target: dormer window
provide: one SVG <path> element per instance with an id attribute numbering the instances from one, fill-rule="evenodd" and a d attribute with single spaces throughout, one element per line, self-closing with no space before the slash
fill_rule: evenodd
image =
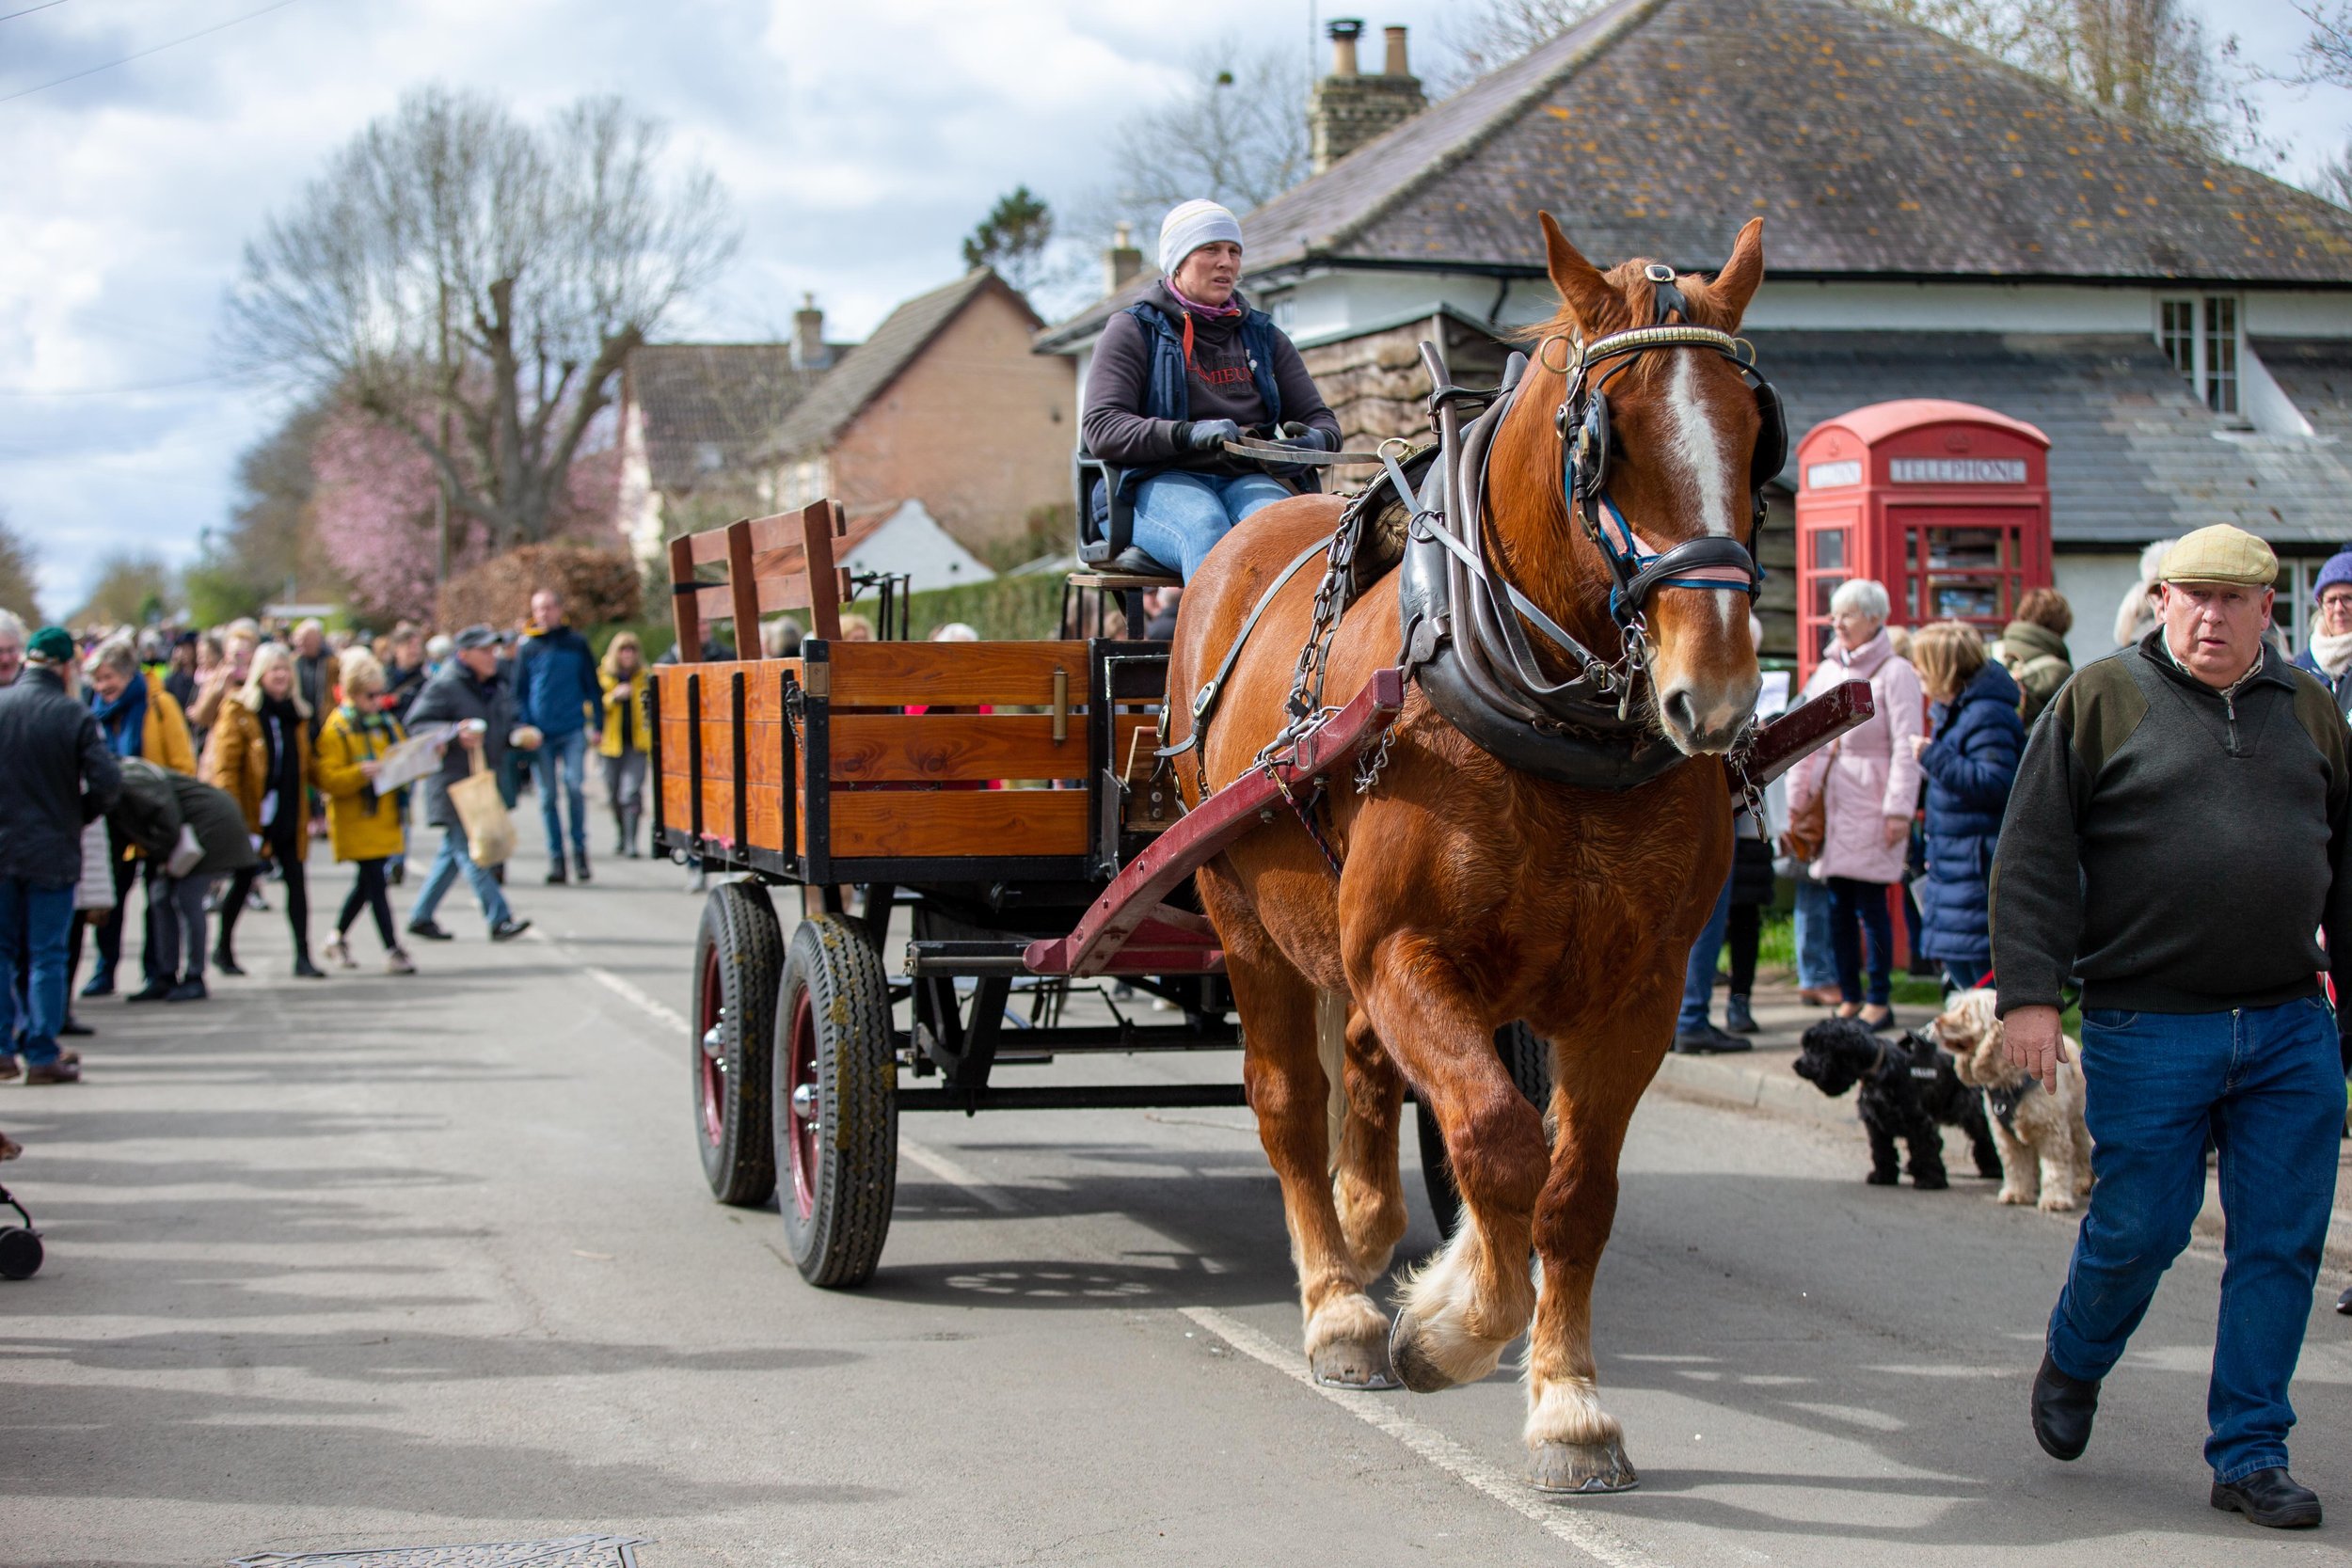
<path id="1" fill-rule="evenodd" d="M 2239 375 L 2240 334 L 2238 300 L 2231 295 L 2160 298 L 2157 339 L 2171 365 L 2198 389 L 2210 411 L 2233 419 L 2240 414 Z"/>

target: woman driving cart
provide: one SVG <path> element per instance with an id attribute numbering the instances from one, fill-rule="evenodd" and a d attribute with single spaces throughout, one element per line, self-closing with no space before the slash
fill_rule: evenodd
<path id="1" fill-rule="evenodd" d="M 1117 468 L 1134 507 L 1133 546 L 1113 563 L 1130 571 L 1174 571 L 1186 580 L 1232 525 L 1271 502 L 1313 486 L 1311 472 L 1227 452 L 1223 443 L 1252 435 L 1314 451 L 1337 451 L 1341 431 L 1289 338 L 1236 292 L 1242 262 L 1242 229 L 1226 207 L 1194 199 L 1168 212 L 1158 243 L 1162 277 L 1137 304 L 1110 319 L 1089 371 L 1083 434 L 1089 453 Z M 1098 516 L 1107 511 L 1109 500 L 1098 483 L 1089 501 Z"/>

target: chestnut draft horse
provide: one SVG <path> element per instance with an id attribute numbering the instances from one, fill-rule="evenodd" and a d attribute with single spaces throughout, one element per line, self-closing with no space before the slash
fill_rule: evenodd
<path id="1" fill-rule="evenodd" d="M 1646 597 L 1647 674 L 1633 698 L 1683 757 L 1650 782 L 1620 790 L 1581 790 L 1503 766 L 1438 714 L 1417 687 L 1394 728 L 1385 769 L 1366 795 L 1335 778 L 1323 825 L 1343 868 L 1337 877 L 1297 817 L 1279 814 L 1198 873 L 1201 902 L 1221 941 L 1247 1044 L 1246 1088 L 1283 1195 L 1313 1372 L 1326 1383 L 1433 1390 L 1485 1378 L 1533 1319 L 1526 1430 L 1534 1483 L 1554 1491 L 1613 1491 L 1636 1484 L 1618 1424 L 1597 1400 L 1589 1326 L 1593 1278 L 1614 1218 L 1620 1148 L 1634 1108 L 1669 1048 L 1689 952 L 1724 881 L 1734 841 L 1724 757 L 1748 722 L 1760 684 L 1743 579 L 1738 587 L 1662 586 Z M 1619 654 L 1610 562 L 1570 517 L 1555 415 L 1569 386 L 1558 365 L 1593 339 L 1665 321 L 1672 278 L 1684 322 L 1732 333 L 1763 276 L 1760 221 L 1751 221 L 1712 281 L 1632 261 L 1601 273 L 1543 215 L 1549 274 L 1563 299 L 1490 450 L 1486 531 L 1496 567 L 1537 607 L 1602 658 Z M 1610 380 L 1608 493 L 1648 553 L 1714 533 L 1753 547 L 1752 458 L 1764 422 L 1756 391 L 1725 354 L 1663 351 L 1638 355 Z M 1190 699 L 1288 562 L 1335 529 L 1340 500 L 1309 495 L 1262 510 L 1222 541 L 1184 592 L 1169 671 L 1171 739 L 1190 735 Z M 1316 573 L 1302 571 L 1268 603 L 1229 677 L 1194 766 L 1177 760 L 1188 804 L 1248 769 L 1282 727 L 1297 653 L 1309 635 Z M 1407 1282 L 1394 1328 L 1369 1294 L 1406 1227 L 1397 1148 L 1404 1081 L 1434 1110 L 1464 1203 L 1455 1237 Z M 1327 661 L 1329 700 L 1343 701 L 1400 655 L 1397 572 L 1349 606 Z M 1552 1044 L 1554 1132 L 1514 1085 L 1494 1048 L 1496 1030 L 1515 1020 Z M 1331 1149 L 1317 1023 L 1346 1001 L 1344 1117 Z"/>

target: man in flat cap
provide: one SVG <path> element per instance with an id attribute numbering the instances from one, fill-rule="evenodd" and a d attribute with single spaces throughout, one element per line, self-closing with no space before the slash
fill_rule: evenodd
<path id="1" fill-rule="evenodd" d="M 2277 562 L 2262 540 L 2226 524 L 2194 531 L 2174 545 L 2161 570 L 2161 622 L 2141 641 L 2086 667 L 2061 689 L 2031 734 L 2002 827 L 1992 882 L 1994 958 L 2010 1057 L 2053 1089 L 2062 1053 L 2059 990 L 2072 974 L 2082 980 L 2082 1052 L 2095 1182 L 2031 1394 L 2032 1430 L 2049 1454 L 2071 1461 L 2088 1447 L 2099 1392 L 2202 1207 L 2207 1134 L 2217 1148 L 2227 1252 L 2208 1400 L 2212 1504 L 2273 1528 L 2316 1527 L 2322 1504 L 2288 1474 L 2289 1397 L 2331 1209 L 2345 1098 L 2336 1021 L 2318 976 L 2332 966 L 2340 997 L 2352 978 L 2352 737 L 2326 686 L 2267 647 Z"/>
<path id="2" fill-rule="evenodd" d="M 458 722 L 457 744 L 444 749 L 440 770 L 425 781 L 427 822 L 443 830 L 443 843 L 417 895 L 406 929 L 421 938 L 441 942 L 452 937 L 434 918 L 440 901 L 461 874 L 468 879 L 482 908 L 492 942 L 510 941 L 529 928 L 531 922 L 515 917 L 491 869 L 474 863 L 469 851 L 467 829 L 449 794 L 450 786 L 467 778 L 477 765 L 495 770 L 504 759 L 515 729 L 511 699 L 500 673 L 497 633 L 488 625 L 473 625 L 457 633 L 453 658 L 426 685 L 409 712 L 412 729 L 437 722 Z"/>

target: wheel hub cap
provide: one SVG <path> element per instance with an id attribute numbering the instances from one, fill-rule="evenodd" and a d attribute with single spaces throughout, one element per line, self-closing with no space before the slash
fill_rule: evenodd
<path id="1" fill-rule="evenodd" d="M 813 1122 L 818 1117 L 818 1093 L 814 1085 L 803 1083 L 794 1088 L 791 1097 L 791 1108 L 795 1117 L 803 1121 Z"/>

